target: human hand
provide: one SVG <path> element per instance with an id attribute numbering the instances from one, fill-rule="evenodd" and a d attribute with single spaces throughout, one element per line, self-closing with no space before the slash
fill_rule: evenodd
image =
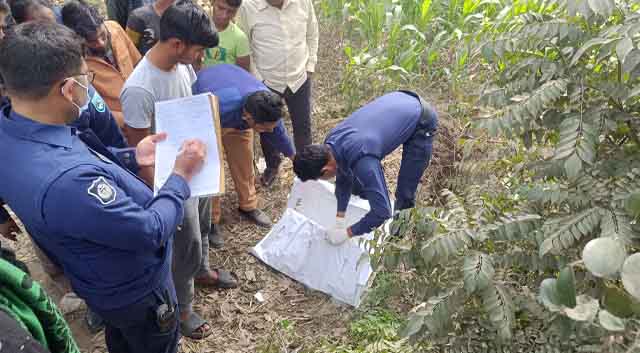
<path id="1" fill-rule="evenodd" d="M 167 134 L 165 133 L 156 134 L 150 135 L 141 140 L 136 147 L 136 160 L 139 167 L 149 167 L 154 166 L 155 162 L 156 143 L 166 140 Z"/>
<path id="2" fill-rule="evenodd" d="M 206 146 L 202 141 L 195 139 L 189 139 L 184 142 L 181 148 L 176 159 L 173 172 L 183 177 L 188 183 L 192 178 L 193 176 L 199 172 L 203 165 L 206 155 Z"/>
<path id="3" fill-rule="evenodd" d="M 17 236 L 21 231 L 17 224 L 16 223 L 12 218 L 10 218 L 4 223 L 0 224 L 0 235 L 1 235 L 10 240 L 15 241 L 17 240 Z"/>
<path id="4" fill-rule="evenodd" d="M 327 240 L 333 245 L 337 246 L 347 241 L 350 237 L 347 227 L 346 220 L 344 217 L 337 217 L 336 220 L 335 226 L 327 231 Z"/>

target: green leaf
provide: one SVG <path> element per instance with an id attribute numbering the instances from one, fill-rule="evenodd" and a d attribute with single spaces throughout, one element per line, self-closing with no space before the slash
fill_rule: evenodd
<path id="1" fill-rule="evenodd" d="M 584 237 L 593 233 L 600 221 L 601 215 L 599 208 L 591 208 L 582 211 L 576 214 L 571 214 L 565 217 L 553 218 L 548 219 L 543 227 L 544 231 L 545 239 L 540 246 L 540 257 L 550 253 L 559 254 L 564 250 L 572 247 L 578 241 Z"/>
<path id="2" fill-rule="evenodd" d="M 574 272 L 572 266 L 566 266 L 559 274 L 558 279 L 556 283 L 556 290 L 558 297 L 558 299 L 562 305 L 572 308 L 576 307 L 576 300 L 575 277 Z"/>
<path id="3" fill-rule="evenodd" d="M 471 232 L 467 229 L 460 229 L 451 231 L 437 235 L 427 240 L 421 248 L 421 254 L 426 266 L 432 266 L 436 263 L 446 262 L 451 257 L 458 255 L 458 253 L 467 247 L 471 240 Z"/>
<path id="4" fill-rule="evenodd" d="M 588 242 L 583 249 L 582 256 L 585 266 L 592 274 L 598 277 L 611 278 L 619 272 L 626 257 L 626 251 L 623 245 L 619 240 L 612 238 L 596 238 Z"/>
<path id="5" fill-rule="evenodd" d="M 402 336 L 407 337 L 412 336 L 418 333 L 422 328 L 424 324 L 427 313 L 423 310 L 415 310 L 410 313 L 407 319 L 406 325 L 405 326 L 401 333 Z"/>
<path id="6" fill-rule="evenodd" d="M 545 307 L 551 311 L 556 312 L 561 310 L 562 303 L 557 288 L 557 280 L 553 278 L 548 278 L 543 280 L 540 286 L 540 292 L 539 297 Z"/>
<path id="7" fill-rule="evenodd" d="M 564 164 L 564 168 L 568 178 L 572 180 L 576 179 L 582 170 L 582 161 L 578 156 L 577 154 L 573 154 L 566 160 Z"/>
<path id="8" fill-rule="evenodd" d="M 608 311 L 617 316 L 622 318 L 626 318 L 632 316 L 634 312 L 633 308 L 638 306 L 638 303 L 633 301 L 629 294 L 617 287 L 605 287 L 602 300 L 603 307 Z"/>
<path id="9" fill-rule="evenodd" d="M 495 271 L 490 257 L 483 253 L 477 252 L 472 255 L 465 257 L 463 268 L 464 280 L 464 287 L 467 293 L 470 294 L 476 291 L 484 290 L 490 283 L 493 278 Z"/>
<path id="10" fill-rule="evenodd" d="M 511 299 L 511 297 L 501 284 L 493 283 L 482 292 L 482 299 L 484 307 L 488 314 L 490 322 L 495 327 L 500 338 L 505 341 L 511 339 L 512 335 L 512 328 L 515 322 L 514 309 Z"/>
<path id="11" fill-rule="evenodd" d="M 640 192 L 635 192 L 637 193 L 632 193 L 627 199 L 625 202 L 625 210 L 627 211 L 628 215 L 635 219 L 636 219 L 640 218 Z"/>
<path id="12" fill-rule="evenodd" d="M 624 61 L 626 57 L 633 48 L 633 44 L 632 40 L 628 37 L 625 37 L 619 41 L 618 42 L 616 46 L 616 53 L 620 62 L 624 62 Z"/>
<path id="13" fill-rule="evenodd" d="M 572 59 L 569 66 L 574 66 L 587 51 L 593 49 L 593 47 L 610 43 L 616 40 L 616 38 L 593 38 L 585 43 L 581 48 L 577 50 Z"/>
<path id="14" fill-rule="evenodd" d="M 625 331 L 625 321 L 622 319 L 613 315 L 605 310 L 601 310 L 598 315 L 599 322 L 602 327 L 609 331 Z"/>
<path id="15" fill-rule="evenodd" d="M 635 69 L 638 64 L 640 64 L 640 50 L 636 49 L 633 49 L 632 51 L 627 54 L 623 63 L 623 70 L 625 73 L 629 73 Z"/>
<path id="16" fill-rule="evenodd" d="M 611 14 L 615 5 L 613 1 L 614 0 L 588 0 L 589 7 L 597 14 L 598 14 L 604 17 L 609 17 Z"/>
<path id="17" fill-rule="evenodd" d="M 577 305 L 573 308 L 564 308 L 563 311 L 568 317 L 576 321 L 585 322 L 590 322 L 594 320 L 598 312 L 599 308 L 598 300 L 590 297 L 586 295 L 581 295 L 577 297 Z"/>
<path id="18" fill-rule="evenodd" d="M 640 300 L 640 253 L 635 253 L 627 258 L 624 263 L 622 269 L 621 274 L 621 278 L 625 289 L 634 297 L 638 300 Z"/>

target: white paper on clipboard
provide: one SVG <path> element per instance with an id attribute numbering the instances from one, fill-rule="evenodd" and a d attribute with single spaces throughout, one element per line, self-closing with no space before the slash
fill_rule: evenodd
<path id="1" fill-rule="evenodd" d="M 200 197 L 220 194 L 224 192 L 224 177 L 223 172 L 221 135 L 216 96 L 207 93 L 198 95 L 159 102 L 155 102 L 155 123 L 156 133 L 167 132 L 167 139 L 157 144 L 156 151 L 154 186 L 155 194 L 162 187 L 171 174 L 180 148 L 186 139 L 199 139 L 207 145 L 207 156 L 200 172 L 193 177 L 189 184 L 192 197 Z"/>

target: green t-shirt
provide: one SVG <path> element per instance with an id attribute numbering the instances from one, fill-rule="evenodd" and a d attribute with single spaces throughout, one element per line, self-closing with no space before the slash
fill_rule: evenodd
<path id="1" fill-rule="evenodd" d="M 234 23 L 230 23 L 224 31 L 218 33 L 219 37 L 219 45 L 214 48 L 210 48 L 205 51 L 204 67 L 212 66 L 218 64 L 224 63 L 231 64 L 236 64 L 236 59 L 239 57 L 249 56 L 250 52 L 249 43 L 246 34 Z"/>

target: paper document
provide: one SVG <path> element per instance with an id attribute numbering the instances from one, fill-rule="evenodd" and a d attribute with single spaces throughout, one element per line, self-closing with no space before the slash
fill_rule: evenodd
<path id="1" fill-rule="evenodd" d="M 156 133 L 167 132 L 167 139 L 158 144 L 156 150 L 154 185 L 155 194 L 162 187 L 172 172 L 180 148 L 186 139 L 199 139 L 207 145 L 207 155 L 201 171 L 193 177 L 189 184 L 192 197 L 215 195 L 224 193 L 224 171 L 222 161 L 222 150 L 220 121 L 218 109 L 217 98 L 209 93 L 194 96 L 159 102 L 155 102 L 155 119 Z"/>

